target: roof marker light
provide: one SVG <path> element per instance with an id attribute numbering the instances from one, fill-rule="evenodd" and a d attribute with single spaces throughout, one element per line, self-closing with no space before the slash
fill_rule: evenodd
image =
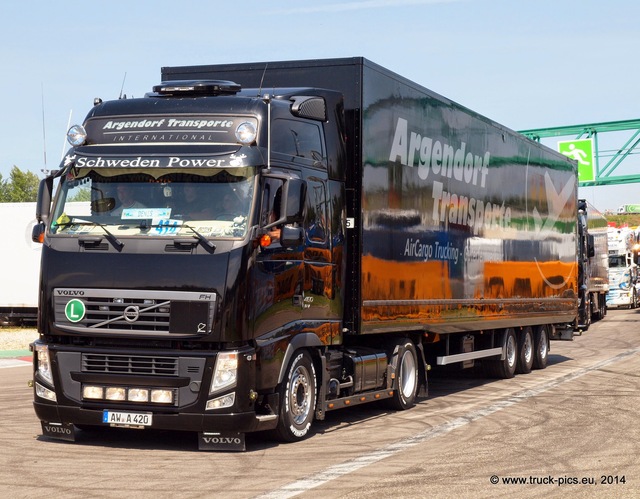
<path id="1" fill-rule="evenodd" d="M 254 142 L 258 133 L 254 124 L 249 122 L 243 122 L 238 125 L 235 132 L 235 135 L 237 139 L 241 144 L 248 145 Z"/>

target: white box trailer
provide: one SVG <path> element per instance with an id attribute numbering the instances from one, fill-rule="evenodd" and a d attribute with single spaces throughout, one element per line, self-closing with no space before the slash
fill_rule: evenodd
<path id="1" fill-rule="evenodd" d="M 38 297 L 38 285 L 42 245 L 32 242 L 31 236 L 33 226 L 36 222 L 35 214 L 36 208 L 36 202 L 25 202 L 21 203 L 0 203 L 0 216 L 4 223 L 2 242 L 0 246 L 0 258 L 3 263 L 2 280 L 0 287 L 0 325 L 8 325 L 35 322 L 37 317 Z"/>

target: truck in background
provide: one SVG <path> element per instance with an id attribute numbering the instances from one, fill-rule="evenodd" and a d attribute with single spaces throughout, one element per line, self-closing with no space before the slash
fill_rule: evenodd
<path id="1" fill-rule="evenodd" d="M 578 312 L 578 268 L 577 175 L 575 162 L 363 58 L 162 68 L 162 82 L 143 98 L 96 101 L 83 125 L 70 128 L 71 148 L 56 173 L 41 182 L 34 239 L 43 239 L 39 333 L 34 349 L 34 408 L 45 436 L 73 441 L 77 428 L 105 427 L 154 428 L 197 432 L 200 449 L 243 450 L 245 433 L 266 430 L 283 442 L 300 440 L 330 411 L 383 399 L 396 410 L 406 410 L 427 393 L 428 369 L 470 368 L 479 361 L 493 377 L 508 378 L 547 366 L 551 338 L 572 339 Z M 90 195 L 90 211 L 78 211 L 68 201 Z M 136 202 L 117 197 L 123 185 L 136 194 Z M 190 191 L 200 191 L 199 210 L 192 209 Z"/>
<path id="2" fill-rule="evenodd" d="M 584 199 L 579 199 L 578 204 L 578 258 L 579 264 L 578 291 L 579 297 L 578 316 L 576 326 L 577 331 L 587 330 L 593 321 L 601 319 L 606 315 L 607 293 L 609 289 L 608 258 L 608 226 L 605 216 Z"/>
<path id="3" fill-rule="evenodd" d="M 626 308 L 635 309 L 638 305 L 638 292 L 637 288 L 638 280 L 637 249 L 638 243 L 636 231 L 627 227 L 608 227 L 608 257 L 609 271 L 608 275 L 609 285 L 609 290 L 607 294 L 607 308 Z"/>
<path id="4" fill-rule="evenodd" d="M 627 205 L 622 205 L 618 208 L 617 213 L 620 214 L 636 214 L 640 213 L 640 204 L 625 204 Z"/>
<path id="5" fill-rule="evenodd" d="M 0 247 L 0 259 L 3 263 L 2 278 L 3 283 L 0 287 L 0 326 L 29 324 L 34 325 L 37 318 L 38 294 L 38 282 L 40 270 L 40 262 L 42 245 L 32 241 L 32 230 L 37 221 L 35 215 L 36 202 L 22 202 L 20 203 L 0 203 L 0 218 L 4 220 L 3 237 L 3 243 Z"/>

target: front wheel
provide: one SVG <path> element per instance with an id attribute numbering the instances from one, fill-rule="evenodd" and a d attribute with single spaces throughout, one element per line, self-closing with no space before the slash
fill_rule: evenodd
<path id="1" fill-rule="evenodd" d="M 408 339 L 405 343 L 397 344 L 393 362 L 395 367 L 397 379 L 397 385 L 392 398 L 388 400 L 390 407 L 397 410 L 405 410 L 411 407 L 415 404 L 418 385 L 418 363 L 416 350 L 414 344 Z"/>
<path id="2" fill-rule="evenodd" d="M 274 436 L 281 441 L 291 442 L 303 439 L 308 435 L 313 420 L 316 402 L 316 388 L 317 384 L 314 366 L 310 356 L 305 350 L 296 354 L 290 363 L 287 372 L 286 378 L 280 386 L 280 405 L 278 425 L 274 431 Z"/>

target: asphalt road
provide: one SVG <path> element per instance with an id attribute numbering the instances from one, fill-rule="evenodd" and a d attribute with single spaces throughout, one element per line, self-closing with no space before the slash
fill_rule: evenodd
<path id="1" fill-rule="evenodd" d="M 49 496 L 71 498 L 222 497 L 226 498 L 273 497 L 453 497 L 640 497 L 640 430 L 637 423 L 640 412 L 640 311 L 610 311 L 607 317 L 571 342 L 553 342 L 548 368 L 508 380 L 492 380 L 475 377 L 470 373 L 430 380 L 430 397 L 407 412 L 390 412 L 380 407 L 358 407 L 330 413 L 311 438 L 295 444 L 275 444 L 256 434 L 248 437 L 246 453 L 198 453 L 195 435 L 174 432 L 111 430 L 79 433 L 76 443 L 50 441 L 40 436 L 40 425 L 31 408 L 30 366 L 0 368 L 0 497 L 20 498 Z"/>

